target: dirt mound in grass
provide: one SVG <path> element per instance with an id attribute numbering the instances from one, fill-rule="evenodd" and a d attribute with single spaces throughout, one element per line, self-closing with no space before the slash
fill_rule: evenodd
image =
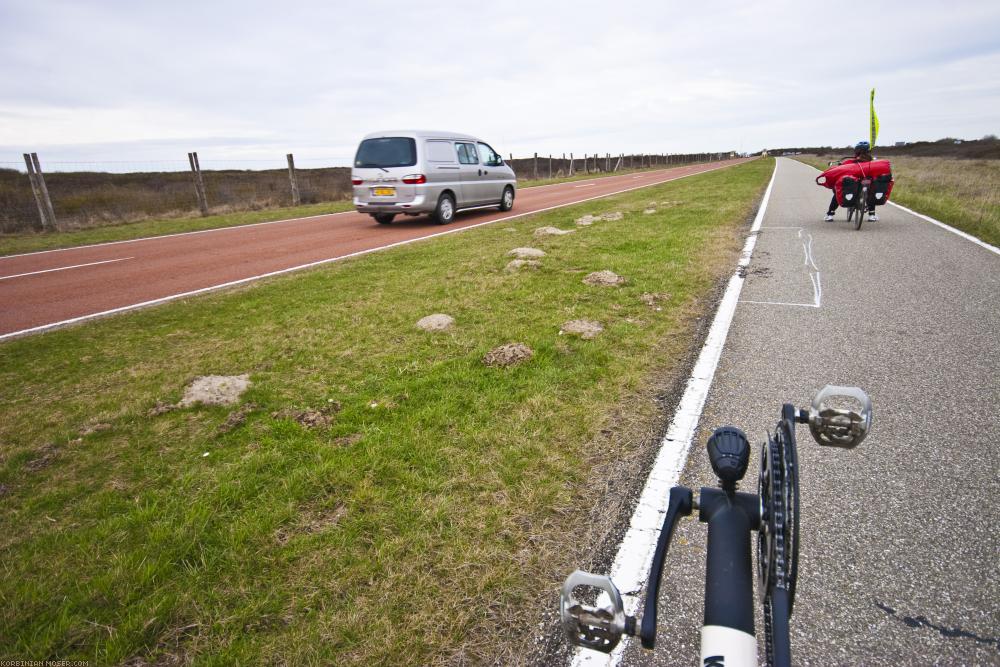
<path id="1" fill-rule="evenodd" d="M 185 390 L 184 396 L 177 405 L 182 408 L 189 407 L 199 403 L 206 405 L 232 405 L 238 402 L 240 397 L 251 385 L 248 373 L 234 376 L 204 376 L 195 378 Z"/>
<path id="2" fill-rule="evenodd" d="M 328 427 L 333 422 L 334 416 L 341 408 L 341 403 L 333 401 L 319 409 L 311 408 L 300 410 L 292 408 L 286 408 L 272 413 L 271 417 L 275 419 L 292 419 L 307 429 Z"/>
<path id="3" fill-rule="evenodd" d="M 539 249 L 527 247 L 521 247 L 510 250 L 506 255 L 511 256 L 521 259 L 539 259 L 545 256 L 545 252 Z"/>
<path id="4" fill-rule="evenodd" d="M 624 215 L 623 213 L 619 211 L 605 213 L 600 216 L 600 220 L 611 221 L 615 221 L 623 219 Z"/>
<path id="5" fill-rule="evenodd" d="M 425 331 L 432 332 L 447 330 L 453 326 L 455 322 L 454 318 L 446 314 L 436 313 L 425 317 L 419 320 L 416 324 L 417 327 Z"/>
<path id="6" fill-rule="evenodd" d="M 625 279 L 617 274 L 609 270 L 604 270 L 589 274 L 582 280 L 586 285 L 602 286 L 618 286 L 625 283 Z"/>
<path id="7" fill-rule="evenodd" d="M 584 339 L 590 339 L 594 338 L 603 331 L 603 327 L 599 322 L 585 319 L 567 321 L 563 324 L 559 332 L 560 335 L 566 334 L 579 336 Z"/>
<path id="8" fill-rule="evenodd" d="M 590 226 L 600 218 L 591 214 L 588 214 L 576 219 L 575 223 L 579 226 Z"/>
<path id="9" fill-rule="evenodd" d="M 543 227 L 537 228 L 534 231 L 534 237 L 555 236 L 559 236 L 573 233 L 576 230 L 564 230 L 550 226 Z"/>
<path id="10" fill-rule="evenodd" d="M 504 367 L 508 367 L 516 365 L 533 357 L 533 351 L 526 345 L 522 343 L 509 343 L 490 350 L 482 359 L 482 363 L 487 366 Z"/>

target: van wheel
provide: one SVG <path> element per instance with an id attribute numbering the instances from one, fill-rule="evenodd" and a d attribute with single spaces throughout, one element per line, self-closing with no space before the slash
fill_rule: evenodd
<path id="1" fill-rule="evenodd" d="M 390 224 L 393 220 L 395 216 L 394 214 L 386 213 L 379 213 L 372 216 L 379 224 Z"/>
<path id="2" fill-rule="evenodd" d="M 453 220 L 455 212 L 455 202 L 453 197 L 449 193 L 444 193 L 439 197 L 437 205 L 432 217 L 436 223 L 441 225 L 448 224 Z"/>
<path id="3" fill-rule="evenodd" d="M 508 185 L 504 190 L 498 210 L 506 212 L 512 209 L 514 201 L 514 189 Z"/>

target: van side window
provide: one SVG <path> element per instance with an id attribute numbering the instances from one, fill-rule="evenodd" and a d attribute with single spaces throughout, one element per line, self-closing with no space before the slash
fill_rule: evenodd
<path id="1" fill-rule="evenodd" d="M 502 164 L 502 160 L 498 154 L 488 145 L 480 142 L 478 145 L 479 152 L 485 166 L 499 166 Z"/>
<path id="2" fill-rule="evenodd" d="M 456 146 L 459 162 L 462 164 L 478 164 L 479 162 L 475 147 L 473 144 L 456 142 Z"/>
<path id="3" fill-rule="evenodd" d="M 426 141 L 427 157 L 427 161 L 431 163 L 449 163 L 454 164 L 456 160 L 455 151 L 453 150 L 451 142 L 447 141 L 434 140 Z"/>

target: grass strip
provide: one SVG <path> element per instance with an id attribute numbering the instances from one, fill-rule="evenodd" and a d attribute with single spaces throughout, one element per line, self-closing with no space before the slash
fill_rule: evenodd
<path id="1" fill-rule="evenodd" d="M 773 160 L 763 159 L 706 174 L 411 245 L 248 286 L 5 343 L 0 348 L 0 564 L 0 653 L 9 658 L 88 659 L 95 664 L 192 662 L 200 664 L 422 664 L 495 661 L 530 639 L 539 619 L 538 595 L 565 574 L 571 537 L 596 501 L 589 481 L 594 470 L 629 455 L 630 442 L 594 445 L 617 410 L 688 355 L 697 317 L 708 313 L 719 279 L 731 272 L 747 221 L 773 169 Z M 245 373 L 254 382 L 239 406 L 164 410 L 196 375 Z M 493 347 L 516 340 L 533 348 L 533 358 L 511 369 L 485 367 L 480 360 Z M 507 250 L 531 245 L 547 252 L 538 269 L 506 270 Z M 582 318 L 599 321 L 605 330 L 591 341 L 559 334 L 563 322 Z M 453 330 L 434 334 L 415 329 L 415 321 L 437 311 L 456 318 Z M 610 269 L 627 279 L 620 287 L 585 286 L 583 277 Z M 617 210 L 625 217 L 577 228 L 576 217 Z M 564 236 L 534 237 L 541 225 L 575 230 Z M 658 409 L 650 400 L 638 411 L 646 415 Z"/>
<path id="2" fill-rule="evenodd" d="M 1000 160 L 975 160 L 933 157 L 892 156 L 891 160 L 895 182 L 891 197 L 892 201 L 952 226 L 995 246 L 1000 246 Z M 804 155 L 794 158 L 822 170 L 828 169 L 828 162 L 838 157 Z"/>

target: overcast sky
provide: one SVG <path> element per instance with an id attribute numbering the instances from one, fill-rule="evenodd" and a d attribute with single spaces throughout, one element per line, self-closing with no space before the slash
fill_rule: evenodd
<path id="1" fill-rule="evenodd" d="M 280 165 L 288 151 L 304 166 L 347 164 L 362 134 L 392 128 L 450 129 L 480 136 L 504 154 L 723 151 L 799 145 L 847 145 L 867 137 L 868 91 L 874 85 L 881 126 L 880 143 L 1000 134 L 1000 2 L 881 2 L 877 3 L 656 1 L 496 2 L 269 1 L 191 2 L 0 0 L 0 167 L 22 165 L 22 152 L 38 151 L 44 169 L 58 168 L 61 161 L 158 168 L 197 149 L 204 166 L 264 159 Z"/>

